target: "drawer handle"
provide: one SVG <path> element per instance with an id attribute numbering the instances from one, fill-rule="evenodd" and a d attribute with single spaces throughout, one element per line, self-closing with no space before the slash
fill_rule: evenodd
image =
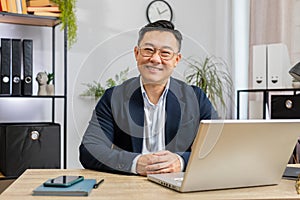
<path id="1" fill-rule="evenodd" d="M 30 136 L 33 141 L 34 139 L 34 141 L 39 139 L 39 132 L 37 131 L 31 131 Z"/>
<path id="2" fill-rule="evenodd" d="M 293 102 L 290 100 L 286 100 L 285 103 L 285 105 L 287 109 L 291 109 L 293 106 Z"/>

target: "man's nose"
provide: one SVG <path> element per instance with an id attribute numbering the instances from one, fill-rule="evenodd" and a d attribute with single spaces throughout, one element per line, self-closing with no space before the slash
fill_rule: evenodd
<path id="1" fill-rule="evenodd" d="M 151 57 L 152 62 L 153 61 L 160 62 L 162 61 L 160 56 L 160 52 L 157 50 Z"/>

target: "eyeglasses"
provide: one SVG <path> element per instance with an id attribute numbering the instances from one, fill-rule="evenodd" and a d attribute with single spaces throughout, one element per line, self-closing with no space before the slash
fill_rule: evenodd
<path id="1" fill-rule="evenodd" d="M 158 54 L 162 60 L 171 60 L 174 56 L 174 55 L 178 53 L 176 53 L 170 49 L 166 48 L 158 49 L 159 48 L 149 47 L 138 47 L 142 56 L 145 57 L 152 57 L 157 51 L 158 53 Z"/>

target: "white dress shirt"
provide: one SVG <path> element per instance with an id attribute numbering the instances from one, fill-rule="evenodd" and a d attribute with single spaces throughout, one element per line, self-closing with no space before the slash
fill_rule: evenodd
<path id="1" fill-rule="evenodd" d="M 165 126 L 166 114 L 165 110 L 166 102 L 166 98 L 170 82 L 170 78 L 168 81 L 164 90 L 157 103 L 158 104 L 153 104 L 149 99 L 143 85 L 141 77 L 140 79 L 141 91 L 143 96 L 144 104 L 144 126 L 142 154 L 146 154 L 155 152 L 165 150 Z M 133 161 L 131 172 L 136 173 L 136 165 L 137 161 L 140 156 L 137 156 Z M 182 158 L 178 155 L 181 163 L 181 169 L 183 169 L 183 162 Z"/>

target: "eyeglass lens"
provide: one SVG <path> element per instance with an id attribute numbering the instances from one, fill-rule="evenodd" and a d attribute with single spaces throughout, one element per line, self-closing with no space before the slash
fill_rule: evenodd
<path id="1" fill-rule="evenodd" d="M 170 49 L 164 48 L 160 49 L 151 47 L 141 47 L 139 48 L 142 56 L 147 57 L 151 57 L 157 52 L 161 59 L 165 60 L 169 60 L 173 58 L 175 54 L 175 52 Z"/>

